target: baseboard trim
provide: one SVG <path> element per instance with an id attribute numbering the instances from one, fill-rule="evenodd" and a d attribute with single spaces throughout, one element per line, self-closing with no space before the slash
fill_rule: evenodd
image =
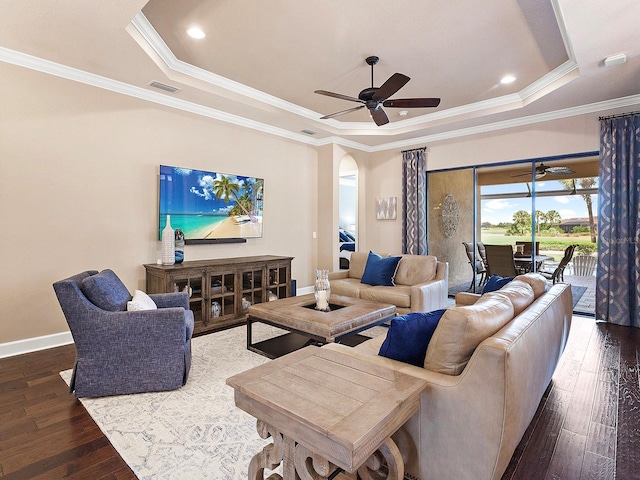
<path id="1" fill-rule="evenodd" d="M 59 333 L 10 342 L 0 344 L 0 358 L 4 358 L 56 347 L 66 345 L 73 343 L 71 332 L 63 332 Z"/>
<path id="2" fill-rule="evenodd" d="M 49 335 L 0 344 L 0 358 L 4 358 L 60 346 L 67 345 L 73 343 L 73 338 L 69 331 L 60 333 Z M 297 294 L 301 295 L 315 292 L 313 286 L 299 288 Z"/>

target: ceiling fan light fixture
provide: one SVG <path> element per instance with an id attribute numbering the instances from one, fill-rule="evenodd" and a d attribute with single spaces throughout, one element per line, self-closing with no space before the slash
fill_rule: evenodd
<path id="1" fill-rule="evenodd" d="M 187 30 L 187 34 L 192 38 L 197 39 L 201 39 L 205 38 L 206 34 L 204 32 L 201 28 L 196 26 L 192 26 Z"/>

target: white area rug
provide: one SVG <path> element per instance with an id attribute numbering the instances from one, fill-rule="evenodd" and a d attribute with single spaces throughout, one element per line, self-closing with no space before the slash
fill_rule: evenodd
<path id="1" fill-rule="evenodd" d="M 243 480 L 247 478 L 249 460 L 269 442 L 260 438 L 256 431 L 256 419 L 235 407 L 232 388 L 225 385 L 226 378 L 270 360 L 246 349 L 246 328 L 242 326 L 216 333 L 197 337 L 192 340 L 192 366 L 187 384 L 176 391 L 97 398 L 80 400 L 108 439 L 139 479 L 165 479 L 194 480 L 200 479 Z M 254 342 L 272 336 L 279 330 L 257 323 L 254 328 Z M 385 332 L 384 327 L 376 327 L 364 333 L 371 336 Z M 60 374 L 66 382 L 70 381 L 71 369 Z"/>

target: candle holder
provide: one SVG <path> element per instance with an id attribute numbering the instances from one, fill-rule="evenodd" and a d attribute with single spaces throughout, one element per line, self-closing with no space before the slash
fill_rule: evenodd
<path id="1" fill-rule="evenodd" d="M 329 304 L 330 292 L 331 292 L 329 279 L 328 278 L 329 271 L 325 269 L 316 270 L 316 279 L 314 287 L 314 290 L 316 302 L 316 309 L 325 312 L 330 310 Z"/>

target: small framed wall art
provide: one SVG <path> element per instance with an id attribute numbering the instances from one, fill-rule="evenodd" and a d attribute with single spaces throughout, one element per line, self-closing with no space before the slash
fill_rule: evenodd
<path id="1" fill-rule="evenodd" d="M 395 220 L 397 216 L 396 211 L 397 201 L 397 197 L 385 197 L 381 198 L 376 198 L 376 216 L 377 220 Z"/>

